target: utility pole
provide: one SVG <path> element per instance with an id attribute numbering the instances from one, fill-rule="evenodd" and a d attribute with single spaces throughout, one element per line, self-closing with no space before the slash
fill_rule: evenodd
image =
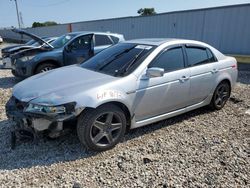
<path id="1" fill-rule="evenodd" d="M 21 28 L 20 20 L 18 7 L 17 0 L 14 0 L 15 3 L 17 16 L 19 29 Z M 9 0 L 11 1 L 13 0 Z"/>

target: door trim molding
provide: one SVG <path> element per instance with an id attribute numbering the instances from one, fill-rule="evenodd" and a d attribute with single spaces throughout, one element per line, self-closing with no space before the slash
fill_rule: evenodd
<path id="1" fill-rule="evenodd" d="M 147 119 L 141 120 L 136 122 L 135 120 L 135 116 L 132 120 L 131 125 L 131 129 L 137 128 L 140 127 L 153 123 L 176 116 L 187 112 L 207 105 L 210 103 L 212 96 L 213 95 L 210 95 L 203 101 L 193 105 L 180 109 L 170 112 L 156 116 Z"/>

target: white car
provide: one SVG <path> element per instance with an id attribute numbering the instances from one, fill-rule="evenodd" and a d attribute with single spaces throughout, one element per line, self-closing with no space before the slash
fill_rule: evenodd
<path id="1" fill-rule="evenodd" d="M 126 129 L 132 129 L 153 123 L 208 105 L 213 109 L 219 110 L 223 108 L 230 96 L 231 90 L 237 81 L 237 63 L 235 58 L 226 56 L 211 46 L 202 42 L 178 39 L 142 39 L 119 43 L 100 52 L 80 65 L 68 66 L 34 76 L 21 82 L 14 87 L 12 96 L 6 105 L 6 113 L 9 118 L 15 121 L 18 132 L 22 128 L 30 131 L 32 135 L 42 131 L 54 138 L 64 131 L 66 121 L 76 119 L 78 138 L 87 148 L 97 151 L 102 151 L 113 148 L 123 138 Z"/>
<path id="2" fill-rule="evenodd" d="M 3 39 L 0 35 L 0 43 L 3 43 Z"/>

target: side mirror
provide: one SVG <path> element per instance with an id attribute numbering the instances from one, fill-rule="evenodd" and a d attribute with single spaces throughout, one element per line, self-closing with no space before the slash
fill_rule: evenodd
<path id="1" fill-rule="evenodd" d="M 164 75 L 164 69 L 163 68 L 153 67 L 152 68 L 148 68 L 146 71 L 146 75 L 148 78 L 161 77 Z"/>

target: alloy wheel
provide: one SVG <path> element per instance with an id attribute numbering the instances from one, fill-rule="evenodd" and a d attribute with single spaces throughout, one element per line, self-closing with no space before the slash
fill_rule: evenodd
<path id="1" fill-rule="evenodd" d="M 53 69 L 52 67 L 45 67 L 40 71 L 41 73 L 49 71 Z"/>
<path id="2" fill-rule="evenodd" d="M 221 84 L 217 89 L 215 95 L 215 105 L 220 108 L 224 106 L 229 97 L 230 93 L 230 90 L 227 84 Z"/>
<path id="3" fill-rule="evenodd" d="M 101 115 L 97 118 L 96 119 L 92 125 L 91 129 L 90 130 L 90 136 L 93 143 L 98 146 L 106 146 L 110 145 L 116 141 L 119 137 L 120 134 L 122 130 L 122 121 L 120 117 L 115 113 L 111 112 L 109 112 Z"/>

